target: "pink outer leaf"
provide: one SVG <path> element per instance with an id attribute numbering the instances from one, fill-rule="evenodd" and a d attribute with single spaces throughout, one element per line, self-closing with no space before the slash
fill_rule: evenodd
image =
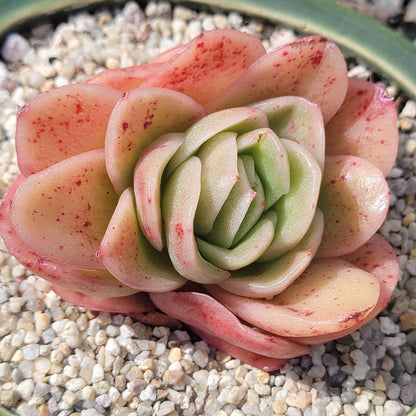
<path id="1" fill-rule="evenodd" d="M 116 208 L 98 250 L 98 255 L 105 266 L 116 278 L 126 285 L 142 291 L 155 292 L 175 290 L 185 284 L 186 280 L 174 270 L 166 253 L 159 253 L 151 246 L 142 233 L 139 226 L 135 210 L 133 190 L 128 187 L 120 197 Z"/>
<path id="2" fill-rule="evenodd" d="M 170 61 L 144 83 L 142 87 L 160 87 L 175 90 L 183 93 L 203 104 L 217 95 L 221 94 L 223 90 L 235 80 L 254 62 L 264 54 L 265 50 L 260 40 L 254 36 L 239 31 L 217 29 L 203 32 L 189 43 L 180 53 L 173 56 Z"/>
<path id="3" fill-rule="evenodd" d="M 397 113 L 394 101 L 387 96 L 385 87 L 363 80 L 351 78 L 349 81 L 347 94 L 343 104 L 336 114 L 326 126 L 327 147 L 325 152 L 329 155 L 353 155 L 361 157 L 369 161 L 379 168 L 386 177 L 394 164 L 397 155 L 398 143 Z"/>
<path id="4" fill-rule="evenodd" d="M 308 353 L 309 351 L 308 347 L 271 334 L 267 334 L 257 330 L 253 329 L 239 321 L 237 317 L 224 306 L 216 300 L 207 294 L 196 292 L 170 292 L 161 294 L 151 294 L 150 296 L 154 304 L 165 313 L 195 328 L 211 334 L 232 344 L 256 353 L 270 357 L 281 358 L 291 358 Z"/>
<path id="5" fill-rule="evenodd" d="M 356 267 L 344 260 L 338 258 L 326 260 L 314 260 L 300 277 L 285 290 L 271 299 L 257 299 L 247 298 L 228 293 L 216 286 L 207 286 L 208 291 L 218 300 L 243 320 L 259 328 L 278 335 L 296 337 L 309 337 L 315 335 L 323 335 L 349 329 L 366 317 L 376 305 L 380 291 L 377 279 L 370 274 Z"/>
<path id="6" fill-rule="evenodd" d="M 210 113 L 220 109 L 240 106 L 275 97 L 284 96 L 301 96 L 320 106 L 325 122 L 329 121 L 341 105 L 346 93 L 348 80 L 345 60 L 341 52 L 334 43 L 321 36 L 309 36 L 270 51 L 256 62 L 239 78 L 225 90 L 222 94 L 215 97 L 205 106 Z"/>
<path id="7" fill-rule="evenodd" d="M 313 259 L 315 253 L 319 246 L 322 237 L 324 225 L 323 216 L 321 211 L 317 209 L 309 231 L 297 246 L 277 259 L 267 262 L 254 264 L 241 270 L 233 271 L 231 277 L 217 284 L 220 287 L 227 291 L 241 296 L 257 298 L 267 298 L 275 295 L 283 291 L 287 287 L 299 276 L 303 273 Z"/>
<path id="8" fill-rule="evenodd" d="M 149 63 L 147 64 L 137 65 L 125 68 L 121 68 L 107 69 L 99 73 L 94 75 L 84 82 L 88 84 L 104 85 L 123 92 L 139 87 L 148 79 L 148 77 L 158 70 L 163 65 L 160 63 Z"/>
<path id="9" fill-rule="evenodd" d="M 129 314 L 142 313 L 154 310 L 154 306 L 146 293 L 140 292 L 129 296 L 115 297 L 105 297 L 88 295 L 58 286 L 53 286 L 53 290 L 62 298 L 66 301 L 81 307 L 92 310 L 104 311 L 108 312 Z"/>
<path id="10" fill-rule="evenodd" d="M 36 251 L 38 255 L 51 261 L 70 265 L 74 268 L 88 268 L 104 270 L 104 267 L 96 255 L 97 250 L 116 205 L 118 198 L 108 178 L 105 167 L 103 150 L 93 150 L 72 157 L 28 177 L 21 183 L 14 196 L 11 207 L 11 221 L 18 236 L 23 242 Z"/>
<path id="11" fill-rule="evenodd" d="M 388 185 L 382 172 L 376 167 L 364 159 L 353 156 L 327 156 L 318 205 L 324 214 L 325 224 L 324 235 L 317 256 L 321 258 L 335 257 L 347 254 L 355 250 L 367 241 L 381 226 L 387 214 L 390 196 Z"/>
<path id="12" fill-rule="evenodd" d="M 154 140 L 166 133 L 183 132 L 197 120 L 205 115 L 205 110 L 196 102 L 190 98 L 175 91 L 158 88 L 139 88 L 126 92 L 116 105 L 109 121 L 105 144 L 105 150 L 106 164 L 109 176 L 117 192 L 121 194 L 123 190 L 132 185 L 134 168 L 138 157 L 143 150 Z"/>
<path id="13" fill-rule="evenodd" d="M 289 360 L 262 356 L 264 355 L 257 354 L 233 344 L 202 330 L 191 327 L 192 330 L 208 343 L 238 359 L 249 365 L 267 372 L 271 372 L 276 370 L 283 366 Z"/>
<path id="14" fill-rule="evenodd" d="M 78 291 L 92 295 L 109 296 L 113 297 L 130 295 L 137 291 L 122 284 L 116 279 L 107 270 L 78 269 L 62 264 L 50 261 L 40 256 L 30 247 L 25 244 L 17 235 L 10 218 L 10 209 L 15 192 L 19 185 L 25 179 L 22 174 L 12 185 L 5 196 L 2 203 L 0 213 L 0 233 L 7 248 L 16 258 L 21 264 L 34 273 L 55 285 L 69 289 L 77 288 Z"/>
<path id="15" fill-rule="evenodd" d="M 119 91 L 105 86 L 82 84 L 63 86 L 62 87 L 40 94 L 28 102 L 18 113 L 16 133 L 16 148 L 20 170 L 26 176 L 44 169 L 59 161 L 80 153 L 95 149 L 103 148 L 108 120 L 114 106 L 121 96 Z"/>
<path id="16" fill-rule="evenodd" d="M 400 271 L 398 260 L 396 255 L 393 249 L 387 241 L 379 234 L 375 234 L 370 240 L 355 251 L 343 257 L 347 261 L 373 275 L 378 281 L 380 285 L 380 294 L 376 306 L 363 320 L 353 327 L 345 331 L 341 331 L 326 335 L 300 338 L 293 339 L 303 343 L 311 344 L 315 344 L 327 342 L 334 339 L 342 337 L 363 326 L 376 317 L 388 304 L 399 279 Z"/>

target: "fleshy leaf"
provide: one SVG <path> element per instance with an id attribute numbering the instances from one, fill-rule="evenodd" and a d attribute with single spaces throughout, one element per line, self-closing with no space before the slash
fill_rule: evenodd
<path id="1" fill-rule="evenodd" d="M 243 220 L 233 240 L 232 245 L 237 244 L 250 230 L 257 222 L 263 213 L 266 201 L 265 200 L 265 192 L 261 180 L 257 174 L 255 169 L 255 165 L 253 157 L 247 154 L 242 154 L 238 157 L 243 161 L 245 172 L 251 187 L 255 193 L 255 196 L 251 203 Z"/>
<path id="2" fill-rule="evenodd" d="M 141 154 L 134 171 L 134 191 L 137 209 L 137 215 L 141 229 L 149 242 L 160 252 L 164 246 L 161 212 L 161 183 L 164 170 L 169 160 L 183 141 L 184 137 L 183 133 L 165 134 L 155 141 Z"/>
<path id="3" fill-rule="evenodd" d="M 116 205 L 118 198 L 107 175 L 105 167 L 103 150 L 93 150 L 69 158 L 26 178 L 20 185 L 13 199 L 11 210 L 11 220 L 19 238 L 30 247 L 34 248 L 39 256 L 74 267 L 101 269 L 105 268 L 96 255 L 97 250 Z"/>
<path id="4" fill-rule="evenodd" d="M 349 81 L 347 94 L 343 104 L 336 114 L 326 126 L 327 155 L 352 155 L 361 157 L 376 165 L 386 177 L 393 166 L 397 156 L 398 142 L 397 113 L 394 101 L 387 96 L 385 87 L 363 80 L 351 78 Z"/>
<path id="5" fill-rule="evenodd" d="M 318 105 L 314 104 L 302 97 L 292 96 L 286 96 L 269 99 L 255 104 L 252 107 L 259 108 L 265 112 L 268 118 L 270 128 L 280 137 L 295 141 L 307 149 L 315 158 L 322 170 L 323 170 L 325 154 L 325 129 L 321 111 Z"/>
<path id="6" fill-rule="evenodd" d="M 215 136 L 203 145 L 197 155 L 201 161 L 201 193 L 196 212 L 194 225 L 196 233 L 200 235 L 204 235 L 211 231 L 215 220 L 238 178 L 236 133 L 228 132 L 223 132 Z"/>
<path id="7" fill-rule="evenodd" d="M 304 148 L 293 140 L 280 139 L 286 151 L 289 159 L 290 169 L 290 189 L 288 193 L 281 198 L 272 208 L 277 214 L 277 223 L 274 240 L 270 246 L 262 256 L 259 261 L 269 261 L 277 258 L 295 247 L 303 238 L 307 232 L 314 217 L 318 199 L 322 173 L 319 166 L 311 154 Z"/>
<path id="8" fill-rule="evenodd" d="M 232 294 L 221 289 L 217 286 L 207 286 L 208 291 L 217 299 L 243 320 L 259 328 L 279 335 L 295 337 L 301 337 L 326 334 L 348 329 L 360 322 L 373 310 L 377 302 L 380 291 L 377 279 L 370 274 L 356 267 L 344 260 L 337 258 L 326 260 L 314 260 L 300 277 L 285 290 L 269 300 L 248 298 Z"/>
<path id="9" fill-rule="evenodd" d="M 201 239 L 197 239 L 198 247 L 204 258 L 219 267 L 229 270 L 234 270 L 242 268 L 256 261 L 267 248 L 273 240 L 276 223 L 276 214 L 272 211 L 266 213 L 253 227 L 244 239 L 231 249 L 224 248 L 220 246 L 210 243 Z"/>
<path id="10" fill-rule="evenodd" d="M 237 161 L 238 171 L 238 180 L 232 189 L 229 196 L 223 205 L 218 215 L 215 220 L 213 227 L 210 233 L 203 237 L 206 239 L 221 247 L 229 248 L 232 244 L 239 229 L 248 211 L 250 206 L 256 195 L 254 190 L 252 189 L 244 168 L 244 163 L 239 157 Z"/>
<path id="11" fill-rule="evenodd" d="M 236 79 L 254 62 L 266 52 L 259 38 L 238 31 L 217 29 L 202 33 L 186 45 L 179 53 L 174 55 L 165 65 L 144 83 L 142 87 L 161 87 L 182 92 L 202 104 L 219 94 L 231 83 Z"/>
<path id="12" fill-rule="evenodd" d="M 224 131 L 234 132 L 240 134 L 255 129 L 268 126 L 268 121 L 264 112 L 259 109 L 255 109 L 250 107 L 243 107 L 239 108 L 228 109 L 214 113 L 208 115 L 191 126 L 186 133 L 186 137 L 184 143 L 178 150 L 169 163 L 167 169 L 168 175 L 185 160 L 196 154 L 202 145 L 217 134 Z"/>
<path id="13" fill-rule="evenodd" d="M 141 292 L 129 296 L 113 297 L 105 297 L 89 295 L 58 286 L 54 286 L 53 289 L 58 295 L 66 301 L 87 309 L 117 313 L 130 314 L 141 313 L 151 311 L 155 309 L 147 294 Z"/>
<path id="14" fill-rule="evenodd" d="M 301 96 L 320 106 L 325 122 L 329 121 L 341 105 L 346 93 L 348 80 L 345 60 L 339 48 L 332 42 L 321 36 L 309 36 L 297 40 L 291 43 L 270 51 L 253 64 L 244 74 L 233 83 L 221 94 L 213 98 L 206 106 L 209 113 L 221 109 L 242 106 L 275 97 L 284 96 Z"/>
<path id="15" fill-rule="evenodd" d="M 324 214 L 325 222 L 324 235 L 317 256 L 323 258 L 345 255 L 355 250 L 367 241 L 381 226 L 387 214 L 390 196 L 389 189 L 382 172 L 372 164 L 364 159 L 353 156 L 327 156 L 325 166 L 320 196 L 318 205 Z"/>
<path id="16" fill-rule="evenodd" d="M 300 342 L 310 344 L 315 344 L 327 342 L 334 339 L 340 338 L 370 322 L 373 319 L 388 305 L 399 278 L 400 272 L 397 256 L 390 244 L 379 234 L 375 234 L 370 240 L 355 251 L 343 257 L 346 260 L 350 262 L 354 265 L 373 275 L 378 281 L 380 285 L 380 295 L 376 305 L 372 311 L 360 322 L 350 329 L 325 335 L 295 339 Z"/>
<path id="17" fill-rule="evenodd" d="M 232 272 L 231 277 L 217 284 L 220 287 L 228 291 L 237 295 L 255 298 L 268 298 L 281 292 L 303 273 L 312 260 L 320 244 L 323 232 L 324 224 L 322 212 L 317 208 L 314 219 L 306 235 L 297 246 L 277 259 L 268 262 L 260 263 L 256 263 L 244 269 Z"/>
<path id="18" fill-rule="evenodd" d="M 172 292 L 160 294 L 150 294 L 151 298 L 154 304 L 165 313 L 193 327 L 214 335 L 223 339 L 230 343 L 259 354 L 271 357 L 282 358 L 290 358 L 305 354 L 309 350 L 307 346 L 295 343 L 271 334 L 265 334 L 259 331 L 253 329 L 239 321 L 237 317 L 219 302 L 207 294 L 198 292 L 187 292 Z"/>
<path id="19" fill-rule="evenodd" d="M 201 181 L 201 165 L 200 160 L 196 157 L 192 157 L 181 164 L 173 173 L 166 184 L 162 201 L 162 214 L 165 225 L 165 232 L 168 251 L 173 265 L 177 272 L 189 280 L 201 283 L 214 283 L 225 279 L 230 273 L 215 266 L 203 259 L 198 250 L 194 234 L 194 217 L 200 193 Z"/>
<path id="20" fill-rule="evenodd" d="M 19 110 L 16 132 L 16 149 L 20 171 L 26 176 L 44 169 L 59 161 L 80 153 L 104 147 L 106 130 L 109 117 L 115 105 L 122 95 L 119 91 L 105 86 L 81 84 L 75 84 L 57 88 L 41 94 L 32 99 Z"/>
<path id="21" fill-rule="evenodd" d="M 109 176 L 116 190 L 120 195 L 123 190 L 132 185 L 133 174 L 138 155 L 154 140 L 166 133 L 183 132 L 198 119 L 205 115 L 203 108 L 196 102 L 190 98 L 175 91 L 158 88 L 138 88 L 126 92 L 117 104 L 109 120 L 105 143 L 105 150 L 106 164 Z"/>
<path id="22" fill-rule="evenodd" d="M 8 249 L 22 265 L 34 273 L 55 285 L 69 289 L 77 288 L 81 292 L 92 295 L 109 296 L 113 297 L 126 296 L 135 293 L 136 290 L 126 286 L 120 282 L 106 270 L 100 270 L 76 268 L 64 264 L 51 261 L 42 257 L 34 250 L 22 241 L 17 235 L 10 218 L 10 210 L 15 192 L 19 185 L 24 179 L 22 174 L 12 185 L 8 190 L 2 202 L 0 214 L 0 230 L 4 243 Z"/>
<path id="23" fill-rule="evenodd" d="M 256 171 L 262 182 L 265 194 L 265 205 L 264 209 L 266 210 L 276 203 L 281 196 L 287 194 L 290 187 L 289 164 L 286 151 L 276 134 L 270 128 L 261 128 L 249 132 L 242 135 L 237 138 L 238 149 L 239 153 L 251 155 L 254 159 Z"/>
<path id="24" fill-rule="evenodd" d="M 139 87 L 147 80 L 149 76 L 159 69 L 163 65 L 160 63 L 149 63 L 145 64 L 137 65 L 125 68 L 121 68 L 107 69 L 99 73 L 94 75 L 85 81 L 84 83 L 100 85 L 105 85 L 120 91 L 123 92 Z"/>
<path id="25" fill-rule="evenodd" d="M 98 250 L 98 255 L 105 266 L 114 276 L 124 284 L 138 290 L 150 292 L 157 292 L 174 290 L 184 285 L 187 281 L 173 269 L 168 256 L 165 252 L 159 253 L 152 247 L 142 233 L 138 223 L 134 202 L 133 189 L 127 188 L 122 194 Z"/>

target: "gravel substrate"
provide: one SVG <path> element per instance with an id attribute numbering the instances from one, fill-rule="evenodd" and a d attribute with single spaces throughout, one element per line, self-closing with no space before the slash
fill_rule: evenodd
<path id="1" fill-rule="evenodd" d="M 402 416 L 416 403 L 416 200 L 416 102 L 407 100 L 390 84 L 387 91 L 398 100 L 400 140 L 399 158 L 388 179 L 392 194 L 391 209 L 381 232 L 395 248 L 400 261 L 402 276 L 389 307 L 376 319 L 358 331 L 337 341 L 313 347 L 311 354 L 291 361 L 277 372 L 269 373 L 257 370 L 211 347 L 185 330 L 173 330 L 163 327 L 148 327 L 124 315 L 92 312 L 63 302 L 50 288 L 48 283 L 27 271 L 0 245 L 0 404 L 22 416 L 169 415 L 245 415 L 332 416 L 345 415 Z M 18 108 L 41 91 L 82 80 L 103 69 L 142 63 L 168 48 L 188 41 L 204 30 L 219 28 L 234 28 L 250 32 L 262 38 L 267 49 L 291 40 L 297 36 L 291 30 L 267 26 L 257 21 L 247 21 L 236 12 L 228 15 L 199 13 L 180 6 L 150 2 L 143 11 L 132 1 L 119 10 L 100 9 L 93 14 L 79 13 L 55 27 L 51 23 L 36 27 L 26 36 L 11 33 L 2 47 L 4 61 L 0 63 L 0 197 L 18 172 L 14 147 L 15 118 Z M 351 60 L 351 75 L 366 78 L 374 76 L 366 67 Z"/>

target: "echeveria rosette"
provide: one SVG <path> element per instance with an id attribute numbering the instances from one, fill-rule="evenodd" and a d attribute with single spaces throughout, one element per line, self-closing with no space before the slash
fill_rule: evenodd
<path id="1" fill-rule="evenodd" d="M 186 45 L 167 51 L 147 64 L 128 68 L 104 71 L 84 83 L 58 88 L 34 98 L 19 111 L 15 140 L 21 174 L 5 196 L 1 211 L 1 233 L 9 251 L 31 271 L 51 281 L 56 292 L 73 303 L 93 309 L 128 313 L 149 324 L 177 326 L 185 323 L 208 342 L 255 366 L 270 370 L 277 368 L 288 359 L 308 352 L 308 345 L 341 337 L 369 321 L 387 305 L 400 273 L 394 250 L 377 232 L 389 208 L 389 191 L 385 178 L 394 163 L 397 150 L 397 119 L 394 102 L 386 97 L 384 87 L 356 79 L 348 79 L 345 60 L 334 43 L 320 36 L 309 36 L 266 53 L 261 42 L 254 36 L 228 29 L 205 32 Z"/>

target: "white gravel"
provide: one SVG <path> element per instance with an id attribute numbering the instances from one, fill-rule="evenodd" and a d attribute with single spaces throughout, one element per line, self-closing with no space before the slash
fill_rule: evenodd
<path id="1" fill-rule="evenodd" d="M 145 326 L 124 315 L 92 312 L 65 303 L 49 289 L 49 284 L 27 271 L 0 245 L 0 404 L 23 416 L 168 415 L 223 415 L 354 416 L 358 415 L 387 416 L 403 416 L 416 401 L 416 214 L 416 114 L 414 101 L 404 100 L 401 105 L 399 158 L 389 177 L 392 194 L 391 210 L 381 232 L 397 250 L 403 274 L 388 309 L 378 318 L 356 332 L 335 342 L 313 347 L 311 354 L 291 361 L 280 370 L 270 374 L 253 368 L 211 347 L 187 331 Z M 227 15 L 200 13 L 164 2 L 150 2 L 143 11 L 132 1 L 119 10 L 100 9 L 93 14 L 77 13 L 55 28 L 50 23 L 34 28 L 29 38 L 13 32 L 5 41 L 2 52 L 4 62 L 0 62 L 0 197 L 18 173 L 14 148 L 15 118 L 19 107 L 40 91 L 82 80 L 102 69 L 143 63 L 165 49 L 190 40 L 202 30 L 218 27 L 244 30 L 261 37 L 267 48 L 295 39 L 292 30 L 267 26 L 257 21 L 248 21 L 237 13 Z M 350 74 L 364 78 L 372 75 L 365 66 L 351 63 Z M 393 85 L 388 87 L 392 95 L 398 93 Z"/>

